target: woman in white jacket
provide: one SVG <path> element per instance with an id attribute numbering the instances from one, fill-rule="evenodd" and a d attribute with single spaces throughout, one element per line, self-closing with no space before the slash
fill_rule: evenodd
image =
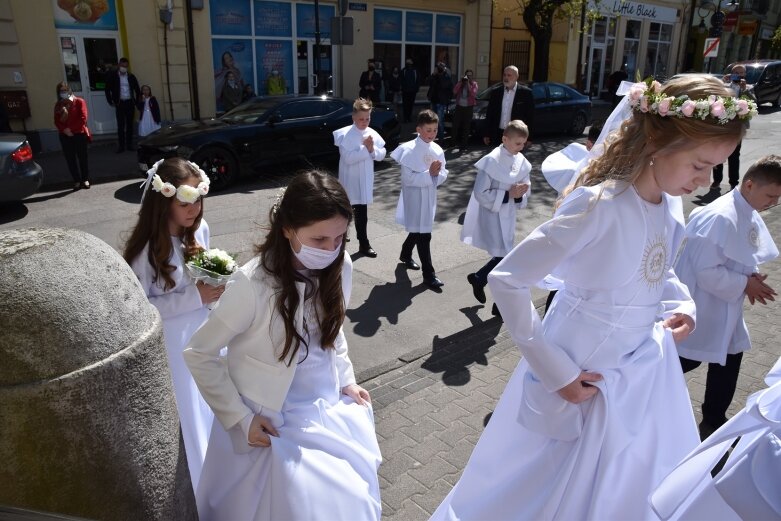
<path id="1" fill-rule="evenodd" d="M 296 176 L 270 212 L 270 229 L 256 257 L 236 272 L 204 326 L 194 335 L 183 355 L 200 390 L 219 422 L 215 422 L 196 499 L 201 520 L 379 519 L 381 509 L 377 471 L 381 458 L 375 434 L 369 393 L 356 384 L 342 328 L 351 285 L 351 267 L 344 240 L 352 214 L 348 195 L 335 179 L 317 171 Z M 227 357 L 221 360 L 219 353 L 222 345 L 227 345 Z"/>

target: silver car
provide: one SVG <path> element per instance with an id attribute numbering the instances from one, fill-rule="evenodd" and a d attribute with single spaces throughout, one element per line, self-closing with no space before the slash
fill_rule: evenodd
<path id="1" fill-rule="evenodd" d="M 24 135 L 11 133 L 0 133 L 0 203 L 5 202 L 19 201 L 33 194 L 40 188 L 43 178 L 42 168 L 33 159 L 32 149 Z"/>

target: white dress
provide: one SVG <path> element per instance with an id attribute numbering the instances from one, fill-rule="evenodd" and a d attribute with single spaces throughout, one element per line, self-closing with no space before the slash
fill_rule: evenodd
<path id="1" fill-rule="evenodd" d="M 691 299 L 670 268 L 683 232 L 680 200 L 666 195 L 658 206 L 643 202 L 631 187 L 607 185 L 600 201 L 592 204 L 601 187 L 576 189 L 566 198 L 553 219 L 535 230 L 489 274 L 489 285 L 511 335 L 524 355 L 508 384 L 458 483 L 433 515 L 434 520 L 522 520 L 555 519 L 632 520 L 655 519 L 647 499 L 655 484 L 698 443 L 697 429 L 671 333 L 662 328 L 660 320 L 677 312 L 695 315 Z M 555 391 L 574 380 L 584 369 L 602 374 L 598 395 L 578 405 L 566 401 Z M 550 272 L 565 283 L 541 323 L 531 300 L 530 289 Z"/>
<path id="2" fill-rule="evenodd" d="M 349 125 L 333 132 L 335 146 L 339 147 L 340 155 L 338 177 L 347 194 L 352 205 L 367 205 L 373 203 L 374 169 L 374 161 L 382 161 L 386 156 L 385 142 L 376 131 L 369 127 L 361 132 L 355 125 Z M 368 136 L 372 136 L 375 148 L 371 154 L 363 144 L 363 140 Z"/>
<path id="3" fill-rule="evenodd" d="M 444 153 L 440 146 L 435 143 L 426 143 L 419 136 L 416 139 L 399 145 L 390 156 L 400 164 L 402 188 L 399 197 L 396 213 L 396 222 L 404 226 L 408 233 L 431 233 L 437 204 L 437 187 L 446 181 L 448 173 L 445 167 L 446 163 Z M 436 160 L 441 161 L 442 167 L 437 176 L 430 176 L 429 171 L 430 164 Z"/>
<path id="4" fill-rule="evenodd" d="M 334 349 L 323 350 L 320 345 L 320 335 L 312 301 L 307 299 L 304 306 L 304 319 L 309 328 L 309 348 L 307 356 L 303 348 L 299 350 L 298 363 L 281 412 L 276 412 L 242 396 L 244 402 L 253 412 L 270 418 L 280 437 L 271 437 L 271 448 L 250 448 L 244 453 L 236 452 L 231 436 L 241 432 L 240 426 L 233 427 L 236 433 L 227 432 L 219 422 L 215 422 L 200 484 L 196 494 L 199 516 L 202 521 L 217 520 L 366 520 L 380 520 L 381 504 L 377 470 L 381 461 L 380 451 L 375 434 L 372 407 L 359 406 L 350 398 L 341 394 L 342 385 L 337 375 Z"/>
<path id="5" fill-rule="evenodd" d="M 161 128 L 160 124 L 154 121 L 150 105 L 150 98 L 145 98 L 144 105 L 141 117 L 139 121 L 139 125 L 138 132 L 140 137 L 146 136 Z"/>
<path id="6" fill-rule="evenodd" d="M 168 262 L 176 268 L 171 274 L 175 287 L 167 291 L 163 289 L 163 281 L 154 282 L 154 271 L 148 260 L 148 244 L 131 263 L 131 267 L 137 276 L 146 295 L 161 315 L 168 358 L 173 384 L 193 490 L 197 488 L 207 448 L 214 415 L 202 397 L 184 360 L 182 353 L 191 336 L 206 320 L 209 310 L 202 302 L 193 280 L 185 270 L 182 241 L 176 237 L 171 237 L 173 248 L 172 258 Z M 195 236 L 196 241 L 205 248 L 209 249 L 209 227 L 203 218 Z"/>

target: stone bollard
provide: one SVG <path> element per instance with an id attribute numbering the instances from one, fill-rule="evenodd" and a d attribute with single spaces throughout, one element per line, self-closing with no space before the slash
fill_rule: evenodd
<path id="1" fill-rule="evenodd" d="M 99 239 L 81 231 L 50 228 L 0 231 L 0 438 L 0 504 L 97 519 L 126 520 L 198 519 L 183 446 L 159 314 L 148 302 L 136 278 L 119 254 Z"/>

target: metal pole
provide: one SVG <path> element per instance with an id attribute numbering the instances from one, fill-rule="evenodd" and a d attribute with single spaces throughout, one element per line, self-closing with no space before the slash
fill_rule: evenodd
<path id="1" fill-rule="evenodd" d="M 319 7 L 319 0 L 314 0 L 315 18 L 315 43 L 313 53 L 314 51 L 314 60 L 313 64 L 316 81 L 316 85 L 314 93 L 317 94 L 319 89 L 320 69 L 320 54 L 319 50 L 320 44 L 320 30 Z"/>
<path id="2" fill-rule="evenodd" d="M 339 30 L 340 34 L 339 45 L 339 68 L 338 72 L 339 88 L 339 97 L 344 97 L 343 73 L 344 61 L 343 55 L 344 39 L 344 17 L 340 16 Z"/>

